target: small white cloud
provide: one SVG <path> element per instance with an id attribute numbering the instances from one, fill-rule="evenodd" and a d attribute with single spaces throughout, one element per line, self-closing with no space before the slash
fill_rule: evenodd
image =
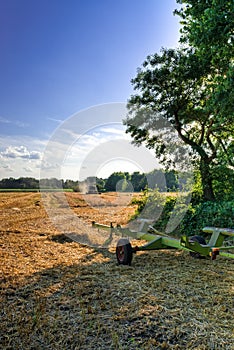
<path id="1" fill-rule="evenodd" d="M 0 116 L 0 123 L 8 124 L 12 124 L 22 128 L 28 127 L 30 125 L 27 123 L 25 123 L 18 120 L 13 120 L 13 121 Z"/>
<path id="2" fill-rule="evenodd" d="M 22 122 L 17 120 L 14 122 L 11 123 L 21 128 L 26 128 L 30 126 L 30 124 L 28 123 Z"/>
<path id="3" fill-rule="evenodd" d="M 63 120 L 54 118 L 49 118 L 51 117 L 47 118 L 49 120 L 60 124 L 64 121 Z"/>
<path id="4" fill-rule="evenodd" d="M 44 161 L 41 163 L 41 169 L 44 170 L 54 170 L 60 168 L 60 165 L 57 163 L 51 163 Z"/>
<path id="5" fill-rule="evenodd" d="M 29 153 L 29 159 L 40 159 L 41 157 L 41 156 L 40 152 L 35 151 L 31 151 L 33 152 Z"/>
<path id="6" fill-rule="evenodd" d="M 102 132 L 110 134 L 114 134 L 116 136 L 120 136 L 124 137 L 126 136 L 125 131 L 122 126 L 122 128 L 117 127 L 119 128 L 115 127 L 103 127 L 102 129 L 101 127 L 101 132 Z"/>
<path id="7" fill-rule="evenodd" d="M 10 169 L 9 165 L 5 164 L 0 164 L 0 167 L 4 169 L 8 169 L 9 170 Z"/>
<path id="8" fill-rule="evenodd" d="M 24 170 L 28 173 L 32 173 L 34 171 L 29 167 L 24 167 L 23 170 Z"/>
<path id="9" fill-rule="evenodd" d="M 15 178 L 27 176 L 29 175 L 36 178 L 39 178 L 41 163 L 41 159 L 43 158 L 43 154 L 46 144 L 49 141 L 45 139 L 39 139 L 30 137 L 26 135 L 10 136 L 4 136 L 0 134 L 0 178 L 15 177 Z"/>
<path id="10" fill-rule="evenodd" d="M 59 136 L 60 136 L 60 142 L 65 143 L 69 143 L 73 142 L 78 139 L 83 135 L 79 133 L 77 133 L 73 130 L 72 130 L 65 128 L 61 128 Z"/>
<path id="11" fill-rule="evenodd" d="M 15 158 L 32 159 L 40 159 L 41 157 L 41 153 L 36 151 L 30 151 L 24 146 L 10 146 L 0 153 L 2 157 L 7 158 Z"/>
<path id="12" fill-rule="evenodd" d="M 0 116 L 0 123 L 3 123 L 8 124 L 12 122 L 8 120 L 7 119 Z"/>
<path id="13" fill-rule="evenodd" d="M 0 168 L 4 170 L 1 171 L 13 172 L 13 169 L 7 164 L 3 164 L 5 163 L 1 164 L 0 163 Z"/>

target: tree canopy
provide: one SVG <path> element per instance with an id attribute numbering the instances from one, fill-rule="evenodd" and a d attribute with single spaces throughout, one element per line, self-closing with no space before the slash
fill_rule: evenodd
<path id="1" fill-rule="evenodd" d="M 180 10 L 174 12 L 181 17 L 181 22 L 182 26 L 180 42 L 185 43 L 193 47 L 196 54 L 200 60 L 200 64 L 204 66 L 210 75 L 210 84 L 212 84 L 212 97 L 209 102 L 219 113 L 224 112 L 233 115 L 234 96 L 233 92 L 234 84 L 234 71 L 233 67 L 234 49 L 234 4 L 233 0 L 209 0 L 205 1 L 189 0 L 177 0 L 177 3 L 184 5 Z"/>
<path id="2" fill-rule="evenodd" d="M 208 200 L 214 200 L 214 174 L 217 167 L 223 171 L 229 166 L 233 166 L 233 153 L 234 149 L 233 138 L 234 133 L 233 110 L 233 50 L 234 27 L 233 22 L 233 1 L 212 0 L 214 1 L 181 1 L 176 1 L 184 5 L 180 10 L 175 11 L 182 19 L 181 47 L 177 49 L 161 49 L 161 52 L 147 57 L 132 83 L 137 93 L 129 98 L 128 105 L 128 115 L 124 122 L 127 126 L 127 130 L 131 135 L 136 144 L 145 143 L 147 147 L 154 149 L 157 157 L 164 163 L 175 163 L 178 147 L 172 147 L 170 142 L 174 138 L 173 131 L 163 133 L 165 126 L 160 121 L 162 117 L 173 126 L 174 131 L 186 147 L 185 157 L 192 157 L 200 172 L 204 198 Z M 181 152 L 179 157 L 183 157 Z"/>

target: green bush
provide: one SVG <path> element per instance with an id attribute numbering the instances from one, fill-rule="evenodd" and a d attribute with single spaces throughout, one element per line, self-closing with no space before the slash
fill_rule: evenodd
<path id="1" fill-rule="evenodd" d="M 192 235 L 196 234 L 200 234 L 203 227 L 208 226 L 221 227 L 234 228 L 234 201 L 228 201 L 230 202 L 222 201 L 215 202 L 204 202 L 194 206 L 190 205 L 188 210 L 183 220 L 180 225 L 177 229 L 180 234 Z"/>
<path id="2" fill-rule="evenodd" d="M 133 198 L 132 202 L 130 203 L 135 204 L 137 204 L 138 207 L 136 212 L 132 219 L 137 218 L 135 217 L 141 216 L 142 218 L 153 219 L 161 214 L 162 209 L 165 204 L 167 197 L 161 193 L 158 192 L 158 190 L 150 191 L 146 190 L 148 191 L 144 191 L 144 195 L 142 197 L 138 198 Z"/>
<path id="3" fill-rule="evenodd" d="M 234 200 L 230 201 L 203 202 L 199 200 L 199 193 L 196 193 L 187 207 L 185 204 L 178 205 L 177 210 L 186 212 L 183 219 L 173 232 L 169 235 L 181 236 L 182 235 L 194 235 L 199 234 L 201 236 L 202 228 L 206 226 L 225 227 L 234 229 Z M 138 210 L 135 217 L 140 215 L 146 218 L 157 219 L 154 225 L 155 228 L 160 231 L 165 232 L 166 227 L 170 218 L 177 200 L 176 196 L 167 196 L 163 195 L 158 192 L 154 192 L 146 194 L 141 198 L 134 201 L 134 203 L 138 205 Z M 160 212 L 156 209 L 160 207 Z"/>
<path id="4" fill-rule="evenodd" d="M 219 166 L 214 169 L 213 174 L 213 179 L 214 179 L 213 183 L 213 187 L 215 195 L 217 200 L 234 200 L 234 171 L 231 169 L 227 168 L 223 166 Z"/>
<path id="5" fill-rule="evenodd" d="M 165 199 L 164 197 L 164 204 L 162 212 L 160 216 L 156 222 L 155 221 L 154 227 L 158 230 L 164 232 L 166 228 L 168 222 L 176 202 L 176 197 L 173 197 L 168 195 Z"/>

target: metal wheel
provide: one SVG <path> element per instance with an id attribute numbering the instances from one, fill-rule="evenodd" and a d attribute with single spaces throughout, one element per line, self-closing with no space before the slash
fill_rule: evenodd
<path id="1" fill-rule="evenodd" d="M 131 265 L 132 257 L 132 248 L 131 244 L 128 239 L 124 238 L 122 238 L 117 242 L 116 251 L 116 255 L 118 264 L 127 265 Z"/>
<path id="2" fill-rule="evenodd" d="M 199 244 L 206 245 L 206 242 L 204 238 L 200 236 L 197 235 L 193 236 L 192 236 L 188 239 L 193 242 L 198 242 Z M 201 259 L 205 257 L 203 256 L 199 253 L 195 252 L 191 252 L 190 250 L 190 256 L 194 258 Z"/>

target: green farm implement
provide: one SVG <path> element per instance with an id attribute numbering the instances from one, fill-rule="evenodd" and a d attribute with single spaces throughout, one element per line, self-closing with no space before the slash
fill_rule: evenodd
<path id="1" fill-rule="evenodd" d="M 203 228 L 203 232 L 210 234 L 210 238 L 207 243 L 203 236 L 194 235 L 196 236 L 183 236 L 179 239 L 171 237 L 154 229 L 150 224 L 153 222 L 146 219 L 139 219 L 139 226 L 138 230 L 132 230 L 128 228 L 124 228 L 119 225 L 115 227 L 111 224 L 110 226 L 100 224 L 93 222 L 92 226 L 100 229 L 109 230 L 110 232 L 110 239 L 114 234 L 121 237 L 116 244 L 116 255 L 118 264 L 127 265 L 131 264 L 133 253 L 140 251 L 166 249 L 176 249 L 187 250 L 191 256 L 196 258 L 209 257 L 214 261 L 218 255 L 229 258 L 234 258 L 234 254 L 229 251 L 234 249 L 234 245 L 224 245 L 225 238 L 229 238 L 234 237 L 234 230 L 226 228 L 207 227 Z M 146 241 L 143 245 L 132 247 L 129 238 Z"/>

